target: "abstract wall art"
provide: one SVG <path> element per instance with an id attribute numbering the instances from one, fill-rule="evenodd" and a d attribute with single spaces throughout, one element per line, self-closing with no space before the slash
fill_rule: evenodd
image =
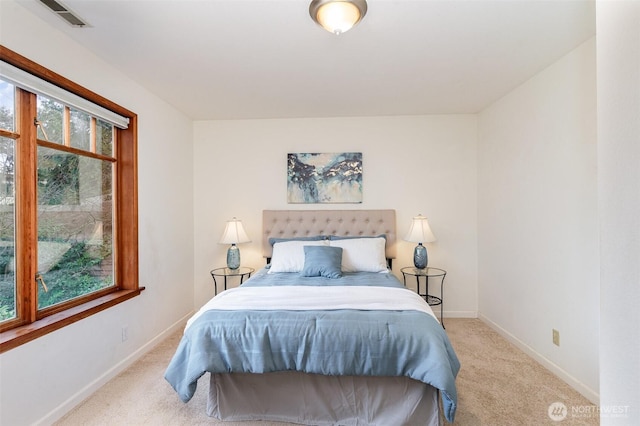
<path id="1" fill-rule="evenodd" d="M 362 153 L 347 152 L 349 153 L 289 153 L 287 161 L 287 203 L 362 203 Z"/>

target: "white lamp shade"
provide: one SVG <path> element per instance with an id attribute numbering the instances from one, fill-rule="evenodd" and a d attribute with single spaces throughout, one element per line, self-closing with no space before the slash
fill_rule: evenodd
<path id="1" fill-rule="evenodd" d="M 227 221 L 225 229 L 219 244 L 234 244 L 250 242 L 251 241 L 244 229 L 242 222 L 234 217 L 232 220 Z"/>
<path id="2" fill-rule="evenodd" d="M 433 242 L 437 240 L 431 229 L 428 221 L 426 217 L 421 215 L 412 218 L 412 222 L 408 232 L 404 239 L 409 242 L 422 243 Z"/>

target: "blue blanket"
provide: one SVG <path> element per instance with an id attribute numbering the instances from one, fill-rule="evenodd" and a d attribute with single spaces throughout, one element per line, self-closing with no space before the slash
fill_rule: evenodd
<path id="1" fill-rule="evenodd" d="M 198 379 L 207 372 L 215 373 L 297 371 L 326 375 L 404 376 L 426 383 L 440 390 L 446 419 L 453 423 L 457 404 L 455 378 L 461 365 L 442 327 L 432 315 L 416 311 L 370 311 L 345 309 L 314 311 L 233 311 L 211 310 L 204 313 L 188 327 L 164 376 L 185 403 L 194 396 Z"/>
<path id="2" fill-rule="evenodd" d="M 338 279 L 322 277 L 304 277 L 296 273 L 282 273 L 268 274 L 268 269 L 263 268 L 242 285 L 243 287 L 286 286 L 298 286 L 302 285 L 311 286 L 373 286 L 394 287 L 403 288 L 404 286 L 393 273 L 358 272 L 354 273 L 344 272 L 342 277 Z"/>

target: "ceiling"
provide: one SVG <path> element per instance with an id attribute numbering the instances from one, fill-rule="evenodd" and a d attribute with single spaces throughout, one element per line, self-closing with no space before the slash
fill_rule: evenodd
<path id="1" fill-rule="evenodd" d="M 348 32 L 338 36 L 325 31 L 311 20 L 308 12 L 309 0 L 60 0 L 64 5 L 90 25 L 84 28 L 72 27 L 36 0 L 16 0 L 22 5 L 194 120 L 476 113 L 534 75 L 595 34 L 595 5 L 593 0 L 368 0 L 368 13 L 361 23 Z"/>

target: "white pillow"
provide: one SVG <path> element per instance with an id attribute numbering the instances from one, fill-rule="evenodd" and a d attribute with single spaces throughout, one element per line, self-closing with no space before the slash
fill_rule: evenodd
<path id="1" fill-rule="evenodd" d="M 342 272 L 388 272 L 385 253 L 386 238 L 359 238 L 332 240 L 329 241 L 329 245 L 343 248 L 342 267 Z"/>
<path id="2" fill-rule="evenodd" d="M 301 272 L 304 267 L 305 255 L 303 246 L 328 246 L 329 244 L 328 240 L 310 241 L 295 241 L 278 242 L 273 245 L 273 250 L 269 269 L 267 273 L 294 272 Z"/>

